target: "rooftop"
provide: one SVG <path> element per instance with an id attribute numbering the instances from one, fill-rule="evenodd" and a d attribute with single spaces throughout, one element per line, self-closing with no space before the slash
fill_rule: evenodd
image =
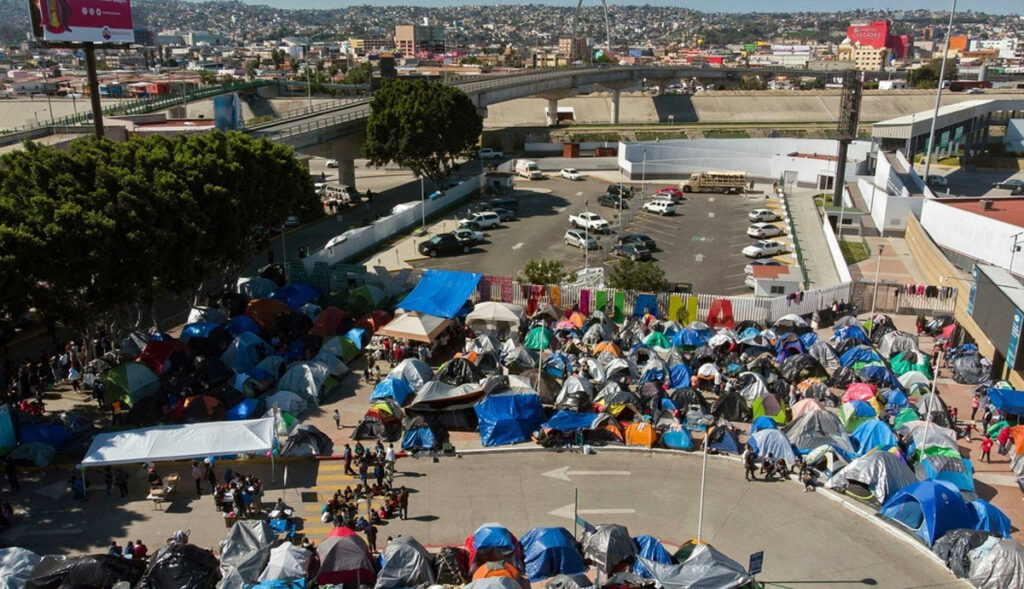
<path id="1" fill-rule="evenodd" d="M 939 199 L 943 204 L 972 213 L 1020 227 L 1024 227 L 1024 198 L 1012 197 L 996 198 L 980 199 L 976 198 L 967 199 L 963 198 L 951 199 Z M 979 202 L 983 200 L 992 201 L 992 207 L 988 210 L 983 209 Z"/>
<path id="2" fill-rule="evenodd" d="M 784 265 L 755 265 L 753 268 L 753 276 L 757 279 L 785 280 L 792 279 L 800 279 L 799 273 L 796 266 Z"/>

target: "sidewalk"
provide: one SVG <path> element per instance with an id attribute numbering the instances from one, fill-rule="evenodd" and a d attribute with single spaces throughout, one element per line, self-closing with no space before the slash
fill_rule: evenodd
<path id="1" fill-rule="evenodd" d="M 840 279 L 832 260 L 822 228 L 822 221 L 818 214 L 814 196 L 818 191 L 798 188 L 795 192 L 786 196 L 792 222 L 800 248 L 803 261 L 811 288 L 838 284 Z"/>
<path id="2" fill-rule="evenodd" d="M 865 237 L 864 240 L 868 245 L 870 257 L 856 264 L 849 266 L 852 278 L 874 280 L 875 274 L 877 268 L 880 280 L 887 280 L 901 283 L 928 284 L 927 280 L 913 258 L 903 238 L 895 237 Z M 878 256 L 878 248 L 881 244 L 883 248 L 880 263 Z"/>
<path id="3" fill-rule="evenodd" d="M 388 249 L 378 252 L 360 263 L 369 269 L 376 267 L 383 267 L 389 272 L 395 272 L 404 269 L 413 269 L 412 262 L 429 258 L 419 253 L 418 248 L 419 244 L 429 240 L 439 234 L 452 231 L 457 228 L 458 222 L 453 219 L 443 219 L 438 222 L 427 226 L 425 235 L 421 233 L 421 229 L 417 228 L 412 235 L 403 239 Z"/>

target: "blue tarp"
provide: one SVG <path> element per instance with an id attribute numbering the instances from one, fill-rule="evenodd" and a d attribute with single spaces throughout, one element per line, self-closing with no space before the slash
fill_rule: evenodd
<path id="1" fill-rule="evenodd" d="M 27 424 L 20 427 L 17 432 L 18 440 L 23 444 L 33 442 L 41 442 L 49 445 L 59 450 L 67 443 L 72 434 L 68 429 L 62 426 L 53 424 Z"/>
<path id="2" fill-rule="evenodd" d="M 482 275 L 474 273 L 429 269 L 425 273 L 411 293 L 396 306 L 407 311 L 415 311 L 448 319 L 454 318 L 475 289 Z"/>
<path id="3" fill-rule="evenodd" d="M 403 380 L 389 376 L 376 385 L 370 399 L 371 401 L 390 398 L 400 405 L 404 405 L 407 398 L 413 394 L 413 390 L 409 384 Z"/>
<path id="4" fill-rule="evenodd" d="M 730 453 L 740 453 L 737 437 L 731 432 L 726 429 L 718 440 L 710 443 L 708 448 Z"/>
<path id="5" fill-rule="evenodd" d="M 507 394 L 503 395 L 491 395 L 474 406 L 478 419 L 482 443 L 486 446 L 492 446 L 519 443 L 529 440 L 532 433 L 541 425 L 543 418 L 543 410 L 539 395 L 535 394 Z"/>
<path id="6" fill-rule="evenodd" d="M 872 344 L 866 333 L 859 325 L 841 325 L 835 328 L 833 338 L 835 341 L 840 342 L 850 339 L 856 340 L 868 345 Z"/>
<path id="7" fill-rule="evenodd" d="M 429 450 L 433 448 L 435 443 L 435 437 L 432 431 L 429 427 L 418 427 L 407 430 L 402 438 L 401 448 L 406 451 L 413 451 L 423 449 Z"/>
<path id="8" fill-rule="evenodd" d="M 642 535 L 633 539 L 638 549 L 637 556 L 653 562 L 665 564 L 674 564 L 671 556 L 658 540 L 652 536 L 648 535 Z M 634 565 L 633 569 L 636 574 L 648 578 L 654 577 L 638 559 Z"/>
<path id="9" fill-rule="evenodd" d="M 938 538 L 951 529 L 972 528 L 976 518 L 971 509 L 965 504 L 958 489 L 952 484 L 945 481 L 926 480 L 911 485 L 901 490 L 887 500 L 879 512 L 881 516 L 899 522 L 917 534 L 930 548 Z"/>
<path id="10" fill-rule="evenodd" d="M 692 371 L 688 365 L 684 363 L 680 363 L 672 366 L 669 372 L 669 388 L 674 389 L 689 387 L 690 385 L 690 380 L 692 376 Z"/>
<path id="11" fill-rule="evenodd" d="M 521 539 L 527 576 L 532 583 L 560 574 L 576 574 L 585 572 L 584 564 L 573 537 L 568 531 L 561 527 L 543 527 L 532 529 L 526 532 Z"/>
<path id="12" fill-rule="evenodd" d="M 516 549 L 516 540 L 509 530 L 499 525 L 491 525 L 485 524 L 475 531 L 472 538 L 472 545 L 474 550 L 478 553 L 482 551 L 497 551 L 509 554 L 513 553 Z"/>
<path id="13" fill-rule="evenodd" d="M 805 350 L 809 350 L 812 345 L 817 342 L 819 338 L 814 332 L 808 332 L 803 334 L 799 335 L 799 339 Z"/>
<path id="14" fill-rule="evenodd" d="M 851 439 L 854 443 L 854 447 L 857 452 L 857 456 L 862 456 L 872 450 L 879 447 L 886 449 L 897 445 L 897 440 L 888 424 L 878 419 L 871 419 L 858 426 L 851 434 Z"/>
<path id="15" fill-rule="evenodd" d="M 1024 416 L 1024 391 L 994 388 L 988 388 L 987 395 L 992 406 L 1004 414 L 1020 415 Z"/>
<path id="16" fill-rule="evenodd" d="M 905 394 L 901 391 L 893 389 L 887 392 L 884 396 L 887 402 L 886 409 L 893 411 L 897 411 L 909 405 L 909 401 Z"/>
<path id="17" fill-rule="evenodd" d="M 226 412 L 225 416 L 226 420 L 242 420 L 251 419 L 257 417 L 255 414 L 259 407 L 259 400 L 251 398 L 244 400 Z"/>
<path id="18" fill-rule="evenodd" d="M 357 349 L 362 350 L 364 347 L 366 340 L 366 330 L 361 328 L 353 328 L 344 334 L 344 337 L 353 343 Z"/>
<path id="19" fill-rule="evenodd" d="M 751 423 L 749 433 L 751 435 L 762 429 L 778 429 L 776 423 L 773 418 L 763 415 L 757 418 Z"/>
<path id="20" fill-rule="evenodd" d="M 672 345 L 676 347 L 689 347 L 696 348 L 705 345 L 713 334 L 707 330 L 698 330 L 686 327 L 674 333 L 671 339 Z"/>
<path id="21" fill-rule="evenodd" d="M 272 294 L 270 298 L 279 300 L 283 302 L 293 311 L 297 311 L 302 308 L 305 304 L 317 300 L 321 295 L 321 290 L 312 285 L 307 283 L 290 283 L 278 289 Z"/>
<path id="22" fill-rule="evenodd" d="M 658 307 L 656 294 L 641 294 L 637 296 L 633 312 L 633 317 L 636 318 L 642 317 L 647 311 L 656 317 L 658 317 Z"/>
<path id="23" fill-rule="evenodd" d="M 565 378 L 572 374 L 572 360 L 567 356 L 560 352 L 553 352 L 550 356 L 546 356 L 542 365 L 544 372 L 549 374 L 558 378 Z"/>
<path id="24" fill-rule="evenodd" d="M 560 410 L 553 415 L 545 422 L 540 426 L 545 429 L 551 429 L 563 432 L 592 429 L 601 414 L 589 413 L 579 413 L 574 411 L 564 410 Z"/>
<path id="25" fill-rule="evenodd" d="M 211 322 L 202 322 L 198 323 L 193 323 L 186 325 L 181 334 L 180 340 L 187 343 L 193 338 L 207 338 L 213 330 L 220 326 L 219 324 Z"/>
<path id="26" fill-rule="evenodd" d="M 278 580 L 264 581 L 251 586 L 249 589 L 304 589 L 306 583 L 304 578 L 289 580 Z"/>
<path id="27" fill-rule="evenodd" d="M 694 446 L 692 438 L 687 430 L 683 429 L 670 429 L 663 434 L 661 438 L 662 442 L 667 448 L 685 450 L 692 450 Z"/>
<path id="28" fill-rule="evenodd" d="M 225 327 L 232 336 L 237 336 L 242 333 L 259 333 L 261 329 L 257 323 L 249 317 L 245 315 L 239 315 L 230 319 Z"/>
<path id="29" fill-rule="evenodd" d="M 879 364 L 869 364 L 861 368 L 858 373 L 861 378 L 866 381 L 872 381 L 886 385 L 891 388 L 903 390 L 903 386 L 899 381 L 897 376 L 887 367 Z"/>
<path id="30" fill-rule="evenodd" d="M 882 362 L 881 357 L 873 350 L 858 346 L 850 349 L 843 353 L 840 357 L 840 361 L 843 366 L 849 367 L 856 363 Z"/>
<path id="31" fill-rule="evenodd" d="M 1005 538 L 1009 538 L 1011 533 L 1011 521 L 1000 509 L 982 499 L 978 498 L 967 505 L 973 510 L 975 517 L 975 530 L 986 531 L 1001 536 Z"/>

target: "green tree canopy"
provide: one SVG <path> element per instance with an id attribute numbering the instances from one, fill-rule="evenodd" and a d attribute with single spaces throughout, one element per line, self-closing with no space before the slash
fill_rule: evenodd
<path id="1" fill-rule="evenodd" d="M 942 64 L 942 58 L 937 58 L 932 60 L 926 65 L 911 71 L 909 75 L 910 84 L 916 88 L 922 89 L 937 88 Z M 946 64 L 944 78 L 946 80 L 955 80 L 958 73 L 955 59 L 947 59 Z"/>
<path id="2" fill-rule="evenodd" d="M 606 273 L 606 282 L 609 287 L 617 289 L 651 292 L 668 290 L 669 284 L 665 277 L 664 271 L 652 262 L 638 262 L 625 258 L 619 258 L 610 267 Z"/>
<path id="3" fill-rule="evenodd" d="M 428 83 L 422 80 L 390 79 L 373 95 L 363 152 L 372 165 L 379 166 L 394 163 L 411 170 L 417 175 L 428 178 L 439 185 L 457 169 L 456 158 L 476 145 L 482 130 L 482 120 L 474 105 L 465 93 L 451 86 Z"/>
<path id="4" fill-rule="evenodd" d="M 542 285 L 559 285 L 569 274 L 563 262 L 556 260 L 529 260 L 525 266 L 521 273 L 521 279 L 529 284 Z"/>

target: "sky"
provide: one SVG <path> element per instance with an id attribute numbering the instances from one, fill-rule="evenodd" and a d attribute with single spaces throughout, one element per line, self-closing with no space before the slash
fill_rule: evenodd
<path id="1" fill-rule="evenodd" d="M 904 0 L 770 0 L 733 0 L 721 3 L 687 0 L 633 0 L 628 2 L 609 2 L 609 4 L 648 4 L 656 6 L 682 6 L 704 11 L 749 12 L 757 11 L 766 12 L 835 11 L 859 9 L 889 9 L 893 10 L 927 8 L 938 10 L 948 10 L 952 1 Z M 282 8 L 334 8 L 353 5 L 404 5 L 427 6 L 513 4 L 541 3 L 575 6 L 576 2 L 561 0 L 389 0 L 241 0 L 247 4 L 266 5 Z M 957 0 L 957 12 L 971 10 L 997 14 L 1024 14 L 1024 0 Z M 599 0 L 584 0 L 584 6 L 599 6 Z"/>

